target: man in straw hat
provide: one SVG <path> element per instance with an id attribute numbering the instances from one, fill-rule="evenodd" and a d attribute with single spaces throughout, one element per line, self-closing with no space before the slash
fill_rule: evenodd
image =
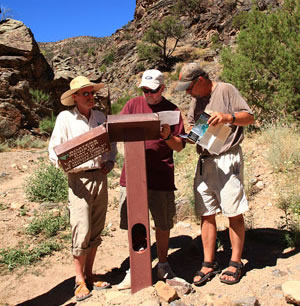
<path id="1" fill-rule="evenodd" d="M 146 164 L 148 195 L 148 202 L 149 208 L 155 223 L 155 231 L 158 262 L 157 269 L 157 275 L 159 279 L 168 279 L 176 277 L 168 262 L 168 248 L 170 231 L 173 226 L 173 220 L 175 213 L 175 199 L 174 192 L 176 189 L 174 181 L 174 170 L 173 151 L 181 151 L 184 146 L 182 139 L 178 135 L 184 133 L 184 127 L 181 115 L 177 124 L 171 126 L 167 124 L 162 125 L 161 138 L 157 140 L 151 140 L 145 141 Z M 139 87 L 143 92 L 143 96 L 137 97 L 129 100 L 121 111 L 121 114 L 154 113 L 165 111 L 179 111 L 176 105 L 173 104 L 162 96 L 165 87 L 163 74 L 159 70 L 151 69 L 144 72 Z M 128 229 L 127 217 L 126 186 L 125 168 L 123 165 L 120 181 L 120 229 Z M 124 279 L 118 286 L 119 290 L 126 289 L 131 287 L 130 278 L 130 270 L 128 270 Z M 140 236 L 143 236 L 141 232 Z"/>
<path id="2" fill-rule="evenodd" d="M 108 201 L 107 184 L 107 175 L 113 168 L 117 151 L 116 150 L 116 145 L 111 143 L 111 151 L 84 163 L 73 169 L 68 172 L 70 221 L 72 232 L 72 251 L 75 268 L 76 276 L 75 296 L 78 301 L 83 300 L 91 296 L 90 288 L 97 290 L 109 287 L 109 283 L 100 280 L 94 275 L 92 270 L 97 248 L 101 243 L 101 239 L 100 235 L 104 227 Z M 49 145 L 49 157 L 52 163 L 59 165 L 58 160 L 53 148 L 100 125 L 106 121 L 106 116 L 101 112 L 92 108 L 95 106 L 94 97 L 94 93 L 105 85 L 101 83 L 96 84 L 91 82 L 85 76 L 79 76 L 70 81 L 70 90 L 66 91 L 61 97 L 61 104 L 68 106 L 75 106 L 70 110 L 65 110 L 58 115 Z"/>
<path id="3" fill-rule="evenodd" d="M 240 144 L 243 139 L 243 127 L 253 123 L 254 119 L 253 113 L 237 89 L 232 84 L 212 81 L 199 64 L 195 63 L 189 63 L 182 67 L 176 89 L 185 92 L 193 97 L 188 114 L 188 122 L 192 127 L 204 111 L 211 115 L 207 123 L 212 126 L 219 124 L 228 124 L 231 128 L 231 132 L 224 144 L 219 155 L 214 155 L 198 146 L 197 150 L 199 157 L 194 183 L 195 205 L 196 212 L 201 218 L 201 236 L 204 253 L 204 259 L 201 270 L 197 272 L 194 278 L 194 285 L 202 285 L 215 276 L 219 271 L 218 264 L 214 259 L 216 238 L 216 223 L 215 216 L 219 211 L 229 218 L 229 232 L 232 249 L 231 259 L 228 268 L 220 277 L 220 281 L 227 284 L 234 284 L 240 281 L 243 270 L 241 259 L 244 242 L 245 232 L 243 213 L 249 209 L 243 186 L 243 158 Z"/>

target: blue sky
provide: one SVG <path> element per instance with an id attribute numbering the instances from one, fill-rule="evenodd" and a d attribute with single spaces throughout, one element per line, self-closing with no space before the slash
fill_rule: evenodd
<path id="1" fill-rule="evenodd" d="M 55 42 L 64 39 L 77 36 L 94 36 L 98 37 L 109 36 L 118 29 L 125 25 L 134 18 L 134 12 L 136 4 L 136 0 L 72 0 L 0 0 L 0 6 L 7 9 L 9 17 L 23 22 L 26 26 L 30 28 L 34 35 L 36 41 L 41 42 Z"/>

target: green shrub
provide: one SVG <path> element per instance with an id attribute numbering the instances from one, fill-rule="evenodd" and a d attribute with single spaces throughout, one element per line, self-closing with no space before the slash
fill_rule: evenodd
<path id="1" fill-rule="evenodd" d="M 47 145 L 46 142 L 40 139 L 34 137 L 30 135 L 25 135 L 19 137 L 13 142 L 9 145 L 12 147 L 23 148 L 43 148 Z"/>
<path id="2" fill-rule="evenodd" d="M 182 67 L 182 65 L 179 65 L 176 67 L 176 71 L 172 74 L 170 75 L 170 79 L 173 81 L 178 81 L 180 72 Z"/>
<path id="3" fill-rule="evenodd" d="M 51 164 L 40 163 L 38 168 L 29 179 L 25 183 L 24 189 L 26 196 L 30 201 L 41 202 L 47 201 L 52 202 L 56 202 L 67 201 L 68 195 L 68 184 L 67 179 L 65 175 L 61 169 L 57 168 Z"/>
<path id="4" fill-rule="evenodd" d="M 88 51 L 88 55 L 89 57 L 93 55 L 95 55 L 95 48 L 93 47 L 91 48 L 89 48 Z"/>
<path id="5" fill-rule="evenodd" d="M 110 52 L 105 55 L 104 56 L 102 60 L 102 64 L 103 64 L 107 66 L 111 65 L 114 62 L 115 58 L 115 52 L 116 51 L 112 50 Z"/>
<path id="6" fill-rule="evenodd" d="M 236 6 L 237 4 L 237 1 L 235 0 L 226 0 L 224 1 L 225 7 L 230 13 Z"/>
<path id="7" fill-rule="evenodd" d="M 5 204 L 0 202 L 0 211 L 3 210 L 7 209 L 8 207 L 9 206 Z"/>
<path id="8" fill-rule="evenodd" d="M 219 35 L 218 33 L 214 33 L 216 34 L 212 35 L 211 39 L 212 45 L 211 44 L 211 49 L 215 50 L 222 47 L 222 44 L 220 40 L 219 39 Z"/>
<path id="9" fill-rule="evenodd" d="M 233 27 L 237 29 L 241 29 L 245 27 L 246 27 L 248 15 L 248 13 L 247 11 L 243 11 L 233 17 L 233 19 L 232 23 Z"/>
<path id="10" fill-rule="evenodd" d="M 124 33 L 122 38 L 125 40 L 131 40 L 132 39 L 132 35 L 128 32 L 126 32 Z"/>
<path id="11" fill-rule="evenodd" d="M 139 61 L 136 65 L 136 70 L 137 74 L 139 72 L 145 71 L 145 67 L 144 63 L 140 62 Z M 139 44 L 137 47 L 139 48 Z M 141 55 L 142 57 L 144 56 L 142 55 Z"/>
<path id="12" fill-rule="evenodd" d="M 62 246 L 56 242 L 51 240 L 48 240 L 30 249 L 28 245 L 26 246 L 19 245 L 17 248 L 0 249 L 0 263 L 7 265 L 8 269 L 12 270 L 18 266 L 29 265 L 36 262 L 46 255 L 49 255 L 56 251 L 60 250 Z"/>
<path id="13" fill-rule="evenodd" d="M 118 169 L 122 169 L 124 162 L 124 155 L 119 152 L 118 153 L 116 157 L 115 167 L 120 168 Z"/>
<path id="14" fill-rule="evenodd" d="M 161 57 L 161 50 L 158 46 L 154 46 L 143 42 L 137 45 L 138 56 L 140 60 L 147 60 L 151 63 L 154 63 L 159 61 Z M 139 65 L 137 67 L 141 68 L 142 66 L 142 64 L 140 62 Z"/>
<path id="15" fill-rule="evenodd" d="M 126 94 L 126 95 L 118 99 L 116 102 L 112 103 L 111 107 L 112 109 L 112 114 L 117 114 L 121 111 L 123 107 L 126 103 L 126 102 L 132 98 L 133 97 L 128 94 Z"/>
<path id="16" fill-rule="evenodd" d="M 173 10 L 174 14 L 181 16 L 188 16 L 192 18 L 198 17 L 199 15 L 205 11 L 206 4 L 207 6 L 206 0 L 175 0 L 174 3 Z"/>
<path id="17" fill-rule="evenodd" d="M 32 236 L 36 236 L 40 234 L 42 234 L 47 238 L 49 238 L 55 236 L 59 230 L 60 231 L 66 229 L 67 226 L 69 222 L 68 219 L 68 215 L 66 214 L 63 215 L 59 214 L 58 215 L 50 212 L 47 212 L 39 216 L 35 216 L 26 229 L 26 233 Z"/>
<path id="18" fill-rule="evenodd" d="M 4 143 L 0 143 L 0 152 L 10 151 L 9 150 L 9 146 L 7 142 L 2 142 Z"/>
<path id="19" fill-rule="evenodd" d="M 107 66 L 104 64 L 103 64 L 99 67 L 99 71 L 103 73 L 105 73 L 107 69 Z"/>
<path id="20" fill-rule="evenodd" d="M 268 12 L 261 12 L 254 6 L 248 14 L 245 26 L 241 30 L 237 39 L 237 46 L 234 48 L 225 48 L 221 53 L 221 61 L 223 65 L 222 80 L 233 83 L 241 92 L 251 106 L 255 109 L 260 121 L 267 122 L 273 122 L 279 118 L 283 118 L 287 121 L 298 121 L 300 114 L 300 85 L 299 81 L 300 69 L 300 55 L 299 51 L 300 39 L 299 31 L 300 23 L 300 4 L 299 0 L 286 0 L 282 8 Z"/>
<path id="21" fill-rule="evenodd" d="M 48 103 L 50 99 L 50 95 L 46 93 L 41 90 L 35 89 L 30 88 L 29 91 L 30 95 L 31 94 L 33 102 L 36 104 L 40 105 L 44 105 L 48 104 Z"/>
<path id="22" fill-rule="evenodd" d="M 284 214 L 281 218 L 281 229 L 285 229 L 289 231 L 288 232 L 285 237 L 286 242 L 288 247 L 296 247 L 300 246 L 300 199 L 299 192 L 297 188 L 297 180 L 293 186 L 292 181 L 287 182 L 289 187 L 288 190 L 279 190 L 279 196 L 277 204 L 278 207 L 283 210 Z"/>
<path id="23" fill-rule="evenodd" d="M 143 94 L 143 93 L 142 89 L 136 86 L 135 85 L 133 91 L 134 89 L 134 95 L 137 96 L 142 96 Z"/>
<path id="24" fill-rule="evenodd" d="M 48 135 L 52 135 L 51 134 L 53 130 L 55 125 L 56 118 L 52 113 L 51 117 L 46 117 L 46 118 L 41 120 L 39 124 L 39 126 L 40 132 Z"/>

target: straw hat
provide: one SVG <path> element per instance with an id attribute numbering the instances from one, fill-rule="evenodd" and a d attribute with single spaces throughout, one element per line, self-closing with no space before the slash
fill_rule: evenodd
<path id="1" fill-rule="evenodd" d="M 73 79 L 70 83 L 70 90 L 67 91 L 62 94 L 61 98 L 61 102 L 63 105 L 70 106 L 74 105 L 75 103 L 73 99 L 72 94 L 83 88 L 92 86 L 95 91 L 96 91 L 104 87 L 105 85 L 102 83 L 93 83 L 89 81 L 89 79 L 83 76 L 77 76 L 77 77 Z"/>

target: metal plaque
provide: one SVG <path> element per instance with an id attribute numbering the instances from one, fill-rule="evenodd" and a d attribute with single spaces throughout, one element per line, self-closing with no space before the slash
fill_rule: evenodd
<path id="1" fill-rule="evenodd" d="M 110 150 L 110 144 L 108 134 L 105 127 L 102 125 L 99 126 L 89 131 L 71 139 L 53 148 L 59 160 L 62 167 L 66 172 Z"/>

